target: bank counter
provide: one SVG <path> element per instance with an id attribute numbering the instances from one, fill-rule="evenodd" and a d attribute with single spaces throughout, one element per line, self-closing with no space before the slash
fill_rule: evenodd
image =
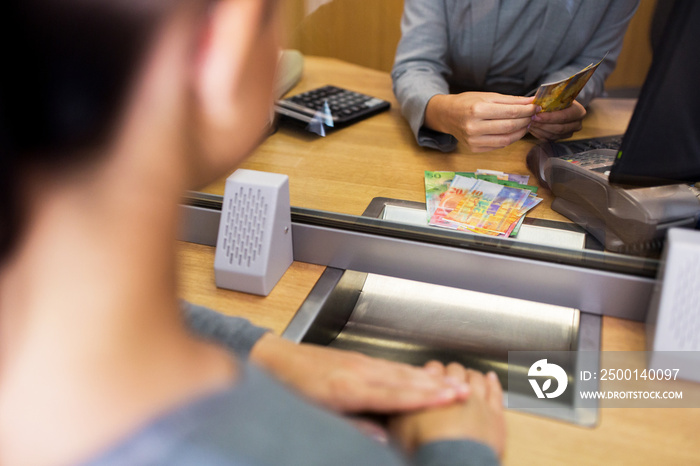
<path id="1" fill-rule="evenodd" d="M 392 93 L 390 75 L 328 58 L 305 57 L 303 78 L 289 95 L 330 84 L 351 89 L 390 101 L 392 106 L 390 110 L 348 127 L 330 133 L 324 138 L 285 126 L 278 127 L 241 167 L 289 175 L 291 206 L 357 216 L 362 215 L 376 197 L 425 203 L 423 171 L 472 171 L 486 169 L 529 175 L 525 162 L 526 155 L 537 140 L 527 137 L 503 149 L 480 154 L 472 154 L 463 146 L 447 154 L 418 147 Z M 696 441 L 700 418 L 700 409 L 606 408 L 599 410 L 595 427 L 584 427 L 571 423 L 511 410 L 507 410 L 508 440 L 504 465 L 526 465 L 670 464 L 677 465 L 700 464 L 700 442 Z M 214 281 L 214 247 L 182 241 L 179 250 L 180 293 L 183 298 L 232 315 L 242 316 L 279 334 L 283 333 L 324 272 L 325 266 L 295 261 L 270 294 L 262 297 L 216 288 Z M 635 101 L 626 99 L 598 99 L 591 104 L 582 130 L 574 137 L 581 138 L 620 134 L 626 129 Z M 644 322 L 614 317 L 604 311 L 600 344 L 603 351 L 645 351 Z M 527 217 L 564 222 L 569 220 L 551 210 L 551 192 L 541 187 L 537 194 L 544 199 Z M 203 189 L 205 193 L 223 195 L 225 178 Z"/>

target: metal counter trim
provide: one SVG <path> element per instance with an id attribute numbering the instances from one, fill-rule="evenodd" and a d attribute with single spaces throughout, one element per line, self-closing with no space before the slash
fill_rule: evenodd
<path id="1" fill-rule="evenodd" d="M 644 321 L 655 280 L 650 278 L 569 265 L 422 242 L 323 226 L 311 225 L 293 222 L 292 229 L 294 260 L 338 268 L 391 276 L 574 308 L 590 313 Z M 179 239 L 211 246 L 215 245 L 220 212 L 215 205 L 208 207 L 183 205 L 183 223 Z"/>

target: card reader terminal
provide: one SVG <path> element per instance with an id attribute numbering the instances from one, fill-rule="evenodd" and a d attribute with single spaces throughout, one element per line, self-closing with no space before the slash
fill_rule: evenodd
<path id="1" fill-rule="evenodd" d="M 527 166 L 542 185 L 551 190 L 555 197 L 552 203 L 552 209 L 567 217 L 585 229 L 603 244 L 607 250 L 628 254 L 645 255 L 658 253 L 661 249 L 667 229 L 671 227 L 695 227 L 700 215 L 700 199 L 690 186 L 683 184 L 628 189 L 608 183 L 608 174 L 617 153 L 615 149 L 594 149 L 576 153 L 562 150 L 557 143 L 544 143 L 534 147 L 527 155 Z"/>

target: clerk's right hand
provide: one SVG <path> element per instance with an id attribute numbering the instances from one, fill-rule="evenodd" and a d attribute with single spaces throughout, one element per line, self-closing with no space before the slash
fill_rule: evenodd
<path id="1" fill-rule="evenodd" d="M 537 110 L 537 106 L 533 104 L 534 97 L 513 96 L 486 92 L 466 92 L 459 94 L 433 96 L 428 103 L 425 113 L 425 126 L 434 130 L 453 135 L 461 142 L 468 145 L 472 152 L 483 152 L 505 147 L 520 139 L 528 132 L 528 128 Z"/>
<path id="2" fill-rule="evenodd" d="M 503 392 L 499 381 L 495 373 L 491 372 L 487 375 L 465 368 L 453 362 L 446 367 L 436 361 L 427 364 L 431 371 L 440 372 L 456 381 L 466 381 L 469 385 L 469 394 L 466 399 L 454 402 L 448 405 L 420 410 L 410 413 L 398 415 L 390 420 L 389 427 L 390 431 L 403 447 L 410 452 L 427 443 L 444 440 L 471 440 L 485 444 L 493 450 L 498 458 L 502 458 L 505 449 L 506 431 L 503 403 Z"/>

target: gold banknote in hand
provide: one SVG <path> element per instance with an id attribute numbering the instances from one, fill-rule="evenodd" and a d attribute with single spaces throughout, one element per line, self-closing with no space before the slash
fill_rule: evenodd
<path id="1" fill-rule="evenodd" d="M 564 109 L 570 106 L 579 93 L 600 64 L 605 59 L 605 55 L 600 61 L 589 65 L 570 77 L 556 82 L 544 84 L 539 87 L 535 95 L 534 103 L 542 108 L 542 112 L 550 112 Z"/>

